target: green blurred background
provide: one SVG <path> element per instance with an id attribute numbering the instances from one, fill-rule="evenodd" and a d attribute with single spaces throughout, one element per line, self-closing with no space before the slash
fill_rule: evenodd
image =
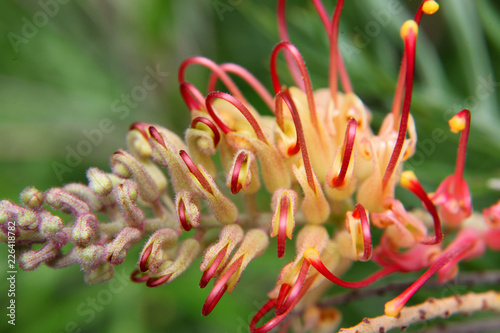
<path id="1" fill-rule="evenodd" d="M 188 110 L 178 94 L 177 67 L 187 56 L 204 55 L 218 62 L 235 62 L 248 68 L 270 89 L 269 54 L 278 40 L 274 1 L 227 0 L 147 1 L 138 2 L 110 0 L 68 1 L 64 0 L 21 1 L 5 0 L 0 13 L 0 196 L 15 201 L 23 188 L 31 184 L 42 190 L 72 182 L 86 182 L 85 171 L 92 165 L 107 170 L 109 155 L 126 144 L 124 138 L 130 124 L 136 121 L 160 123 L 181 135 L 189 122 Z M 416 156 L 406 166 L 415 170 L 427 190 L 433 191 L 444 177 L 453 171 L 459 135 L 449 134 L 447 120 L 464 107 L 471 108 L 473 120 L 465 176 L 470 182 L 475 207 L 478 211 L 498 200 L 498 192 L 486 185 L 491 178 L 500 178 L 500 115 L 499 108 L 500 5 L 494 0 L 443 0 L 439 13 L 423 19 L 418 41 L 415 90 L 412 107 L 420 140 Z M 261 305 L 276 279 L 285 259 L 278 261 L 272 246 L 267 255 L 251 263 L 233 294 L 224 297 L 209 318 L 201 317 L 201 307 L 209 291 L 197 288 L 200 275 L 196 262 L 188 272 L 168 286 L 152 289 L 128 282 L 127 277 L 134 267 L 140 248 L 134 248 L 125 264 L 117 267 L 117 277 L 111 284 L 87 286 L 77 266 L 58 271 L 42 267 L 34 272 L 17 274 L 17 332 L 245 332 L 250 318 Z M 418 0 L 346 0 L 341 24 L 340 41 L 355 91 L 374 113 L 374 128 L 378 127 L 390 107 L 402 51 L 399 26 L 413 16 Z M 328 45 L 322 25 L 309 1 L 289 1 L 287 11 L 291 40 L 301 51 L 307 63 L 315 88 L 327 87 Z M 67 154 L 87 138 L 83 134 L 99 127 L 104 119 L 109 119 L 110 129 L 90 147 L 85 157 L 67 169 L 60 169 L 67 161 Z M 124 98 L 144 85 L 143 80 L 155 68 L 167 74 L 158 86 L 118 113 L 117 107 L 126 105 Z M 381 315 L 383 300 L 375 299 L 372 306 L 357 307 L 355 303 L 345 307 L 345 325 L 352 325 L 363 317 Z M 188 79 L 203 90 L 208 74 L 203 68 L 188 70 Z M 490 254 L 486 258 L 469 265 L 464 269 L 492 269 L 499 260 Z M 265 106 L 242 84 L 242 91 L 265 113 Z M 433 130 L 447 135 L 444 142 L 432 141 Z M 408 203 L 418 204 L 404 191 L 397 191 Z M 0 323 L 0 331 L 12 330 L 4 318 Z M 280 70 L 286 83 L 292 84 L 283 65 Z M 386 16 L 381 13 L 399 4 L 398 9 Z M 326 2 L 326 8 L 332 13 L 335 2 Z M 359 268 L 349 275 L 364 274 L 364 268 Z M 0 299 L 5 299 L 6 287 L 2 287 Z"/>

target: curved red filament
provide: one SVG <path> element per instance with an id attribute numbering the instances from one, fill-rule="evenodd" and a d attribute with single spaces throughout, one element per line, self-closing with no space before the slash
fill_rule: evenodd
<path id="1" fill-rule="evenodd" d="M 290 313 L 295 306 L 309 289 L 314 281 L 315 277 L 314 276 L 308 278 L 304 283 L 299 295 L 295 298 L 294 302 L 290 305 L 286 311 L 279 315 L 277 315 L 263 325 L 259 327 L 255 327 L 258 322 L 270 311 L 277 305 L 277 299 L 270 299 L 257 313 L 252 319 L 249 326 L 250 333 L 266 333 L 270 331 L 282 322 L 285 317 Z"/>
<path id="2" fill-rule="evenodd" d="M 404 186 L 413 193 L 422 201 L 424 205 L 431 215 L 433 219 L 434 223 L 434 229 L 435 237 L 428 237 L 420 241 L 422 243 L 428 245 L 433 245 L 441 243 L 443 236 L 442 230 L 441 221 L 435 206 L 419 182 L 417 178 L 412 178 L 409 182 L 408 186 Z"/>
<path id="3" fill-rule="evenodd" d="M 219 65 L 220 69 L 221 69 L 227 73 L 232 73 L 237 75 L 250 85 L 266 104 L 274 113 L 274 108 L 273 98 L 268 91 L 263 85 L 255 76 L 242 66 L 232 63 L 224 63 Z M 216 85 L 218 78 L 218 74 L 212 73 L 209 79 L 208 86 L 208 91 L 211 92 L 216 90 Z"/>
<path id="4" fill-rule="evenodd" d="M 446 265 L 451 262 L 456 258 L 465 254 L 474 247 L 476 239 L 470 237 L 466 237 L 460 242 L 451 243 L 445 251 L 441 253 L 428 270 L 421 276 L 408 288 L 395 298 L 386 304 L 386 313 L 388 312 L 388 308 L 390 308 L 389 312 L 395 314 L 399 313 L 400 310 L 417 290 L 433 275 Z"/>
<path id="5" fill-rule="evenodd" d="M 342 165 L 338 176 L 334 178 L 333 183 L 333 188 L 339 187 L 343 185 L 352 156 L 352 152 L 354 147 L 354 143 L 357 129 L 358 122 L 354 118 L 350 118 L 346 129 L 343 146 L 344 150 L 342 160 Z"/>
<path id="6" fill-rule="evenodd" d="M 206 316 L 209 315 L 216 305 L 227 289 L 227 282 L 240 267 L 243 261 L 244 255 L 243 255 L 238 258 L 216 282 L 214 287 L 211 291 L 204 304 L 202 310 L 202 315 Z"/>
<path id="7" fill-rule="evenodd" d="M 313 190 L 316 194 L 316 188 L 313 173 L 313 169 L 309 158 L 304 132 L 302 126 L 301 120 L 297 109 L 287 89 L 284 90 L 277 93 L 276 97 L 276 110 L 277 120 L 280 116 L 282 119 L 282 102 L 286 103 L 291 113 L 294 123 L 296 131 L 297 141 L 296 146 L 298 146 L 302 153 L 302 157 L 307 179 L 309 185 Z"/>
<path id="8" fill-rule="evenodd" d="M 173 273 L 172 273 L 156 278 L 151 278 L 147 280 L 146 285 L 148 287 L 157 287 L 168 282 Z"/>
<path id="9" fill-rule="evenodd" d="M 461 132 L 461 136 L 460 138 L 457 156 L 455 171 L 455 176 L 459 179 L 463 179 L 464 168 L 465 164 L 467 146 L 470 128 L 471 116 L 470 112 L 467 108 L 458 113 L 455 117 L 465 118 L 465 126 Z"/>
<path id="10" fill-rule="evenodd" d="M 208 181 L 201 172 L 189 156 L 184 150 L 180 150 L 179 153 L 180 156 L 183 160 L 185 164 L 190 172 L 198 181 L 204 189 L 208 192 L 213 195 L 213 192 L 209 182 Z"/>
<path id="11" fill-rule="evenodd" d="M 247 120 L 253 129 L 258 139 L 266 143 L 268 142 L 258 122 L 252 114 L 245 105 L 233 96 L 229 94 L 221 92 L 211 92 L 206 99 L 206 106 L 209 113 L 212 118 L 221 129 L 226 134 L 233 132 L 216 114 L 212 106 L 213 100 L 218 99 L 222 99 L 228 102 L 238 109 L 240 112 Z"/>
<path id="12" fill-rule="evenodd" d="M 204 66 L 208 68 L 219 77 L 226 86 L 231 93 L 236 96 L 236 98 L 248 104 L 242 93 L 233 81 L 220 66 L 213 61 L 207 58 L 199 56 L 195 56 L 187 59 L 183 61 L 179 68 L 178 77 L 178 81 L 181 82 L 187 81 L 185 79 L 185 71 L 187 67 L 193 64 L 198 64 Z"/>
<path id="13" fill-rule="evenodd" d="M 146 274 L 143 275 L 140 270 L 137 269 L 133 271 L 130 277 L 131 281 L 135 282 L 136 283 L 142 283 L 148 281 L 150 277 Z"/>
<path id="14" fill-rule="evenodd" d="M 395 169 L 403 147 L 406 135 L 408 124 L 409 113 L 411 102 L 413 86 L 413 82 L 415 59 L 416 33 L 413 29 L 409 29 L 408 33 L 405 37 L 406 71 L 406 81 L 404 101 L 401 117 L 398 135 L 395 146 L 382 180 L 382 187 L 384 190 L 387 186 Z"/>
<path id="15" fill-rule="evenodd" d="M 369 222 L 367 216 L 366 212 L 363 206 L 358 203 L 353 211 L 352 216 L 355 218 L 360 219 L 362 229 L 364 249 L 363 255 L 360 258 L 360 260 L 366 261 L 371 258 L 373 252 L 372 241 Z"/>
<path id="16" fill-rule="evenodd" d="M 204 104 L 205 99 L 203 95 L 195 86 L 188 82 L 184 81 L 180 83 L 180 93 L 186 104 L 190 110 L 195 110 L 206 111 Z"/>
<path id="17" fill-rule="evenodd" d="M 286 0 L 278 0 L 277 11 L 278 30 L 281 41 L 290 41 L 290 40 L 286 23 L 286 15 L 285 10 Z M 287 65 L 296 85 L 300 89 L 305 91 L 304 82 L 301 78 L 301 74 L 299 69 L 294 61 L 293 55 L 289 52 L 285 52 L 284 54 Z"/>
<path id="18" fill-rule="evenodd" d="M 242 186 L 239 181 L 240 172 L 241 170 L 242 164 L 248 160 L 248 155 L 245 151 L 241 151 L 236 158 L 231 178 L 231 193 L 233 194 L 237 194 L 242 188 Z"/>
<path id="19" fill-rule="evenodd" d="M 306 67 L 303 59 L 300 53 L 294 45 L 287 41 L 283 41 L 274 47 L 271 57 L 270 70 L 271 68 L 271 76 L 273 84 L 275 94 L 277 94 L 282 90 L 280 81 L 277 72 L 276 61 L 278 53 L 283 49 L 288 50 L 295 60 L 297 64 L 304 82 L 305 91 L 308 103 L 309 110 L 310 114 L 310 119 L 313 126 L 318 131 L 319 127 L 316 111 L 311 81 Z"/>
<path id="20" fill-rule="evenodd" d="M 346 281 L 339 278 L 329 271 L 327 267 L 323 264 L 319 256 L 317 256 L 306 258 L 316 270 L 326 278 L 332 282 L 342 287 L 352 289 L 362 288 L 367 286 L 377 281 L 386 276 L 399 271 L 399 269 L 395 265 L 387 266 L 364 279 L 359 281 L 353 282 Z"/>
<path id="21" fill-rule="evenodd" d="M 140 261 L 139 262 L 139 267 L 141 272 L 146 272 L 148 269 L 148 260 L 151 254 L 153 246 L 153 243 L 151 243 L 143 250 Z"/>
<path id="22" fill-rule="evenodd" d="M 229 245 L 225 245 L 219 252 L 213 261 L 209 268 L 208 268 L 204 271 L 201 279 L 199 284 L 200 288 L 205 288 L 208 283 L 213 276 L 214 276 L 217 271 L 227 252 L 228 246 Z"/>
<path id="23" fill-rule="evenodd" d="M 338 91 L 337 74 L 338 59 L 340 58 L 338 47 L 338 36 L 340 17 L 343 8 L 344 0 L 338 0 L 335 9 L 330 27 L 329 37 L 330 39 L 330 65 L 329 63 L 330 71 L 329 80 L 331 96 L 332 99 L 335 103 L 335 107 L 338 108 L 337 95 Z"/>
<path id="24" fill-rule="evenodd" d="M 212 121 L 207 118 L 203 117 L 198 117 L 194 118 L 191 124 L 191 128 L 196 128 L 197 123 L 201 123 L 207 126 L 212 131 L 213 135 L 213 139 L 214 147 L 218 147 L 217 146 L 220 141 L 220 135 L 219 131 Z"/>

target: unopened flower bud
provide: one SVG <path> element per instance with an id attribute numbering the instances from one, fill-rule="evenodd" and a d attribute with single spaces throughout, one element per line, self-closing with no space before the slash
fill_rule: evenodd
<path id="1" fill-rule="evenodd" d="M 74 216 L 78 216 L 86 213 L 90 213 L 90 209 L 88 205 L 84 202 L 73 195 L 67 192 L 60 188 L 52 188 L 47 191 L 45 195 L 45 199 L 46 203 L 55 209 L 61 210 L 64 212 L 73 214 Z"/>
<path id="2" fill-rule="evenodd" d="M 193 227 L 197 228 L 199 224 L 200 216 L 200 212 L 198 208 L 194 202 L 193 203 L 193 198 L 191 193 L 187 191 L 180 191 L 176 197 L 176 207 L 177 215 L 180 225 L 183 230 L 188 231 Z"/>
<path id="3" fill-rule="evenodd" d="M 111 264 L 116 265 L 123 263 L 126 257 L 128 249 L 132 246 L 136 244 L 141 238 L 142 234 L 140 230 L 136 228 L 130 227 L 124 227 L 115 237 L 112 242 L 108 243 L 106 250 L 106 255 L 107 259 Z"/>
<path id="4" fill-rule="evenodd" d="M 159 267 L 164 263 L 165 259 L 165 255 L 164 251 L 171 248 L 177 244 L 178 237 L 178 233 L 174 230 L 170 228 L 162 228 L 153 233 L 145 245 L 142 251 L 140 259 L 138 264 L 141 271 L 145 272 L 149 270 L 152 274 L 158 273 Z"/>
<path id="5" fill-rule="evenodd" d="M 127 152 L 122 150 L 119 150 L 112 155 L 110 159 L 111 165 L 113 169 L 113 172 L 124 178 L 133 177 L 137 185 L 139 196 L 146 202 L 150 203 L 154 202 L 158 199 L 160 194 L 159 189 L 155 181 L 140 162 Z"/>
<path id="6" fill-rule="evenodd" d="M 72 234 L 72 238 L 74 243 L 80 246 L 85 246 L 89 244 L 93 238 L 98 227 L 98 222 L 96 216 L 93 214 L 89 213 L 87 214 L 83 214 L 78 217 L 73 228 Z"/>
<path id="7" fill-rule="evenodd" d="M 258 170 L 254 154 L 251 151 L 242 149 L 235 153 L 231 169 L 228 175 L 226 184 L 231 190 L 231 194 L 236 194 L 242 189 L 247 194 L 252 194 L 257 192 L 260 187 L 260 181 L 258 175 Z"/>
<path id="8" fill-rule="evenodd" d="M 173 133 L 157 126 L 156 127 L 150 126 L 149 131 L 150 135 L 149 142 L 153 149 L 152 160 L 168 169 L 174 192 L 178 192 L 182 190 L 190 190 L 190 186 L 189 179 L 186 175 L 186 167 L 179 155 L 178 152 L 187 148 L 183 142 Z"/>
<path id="9" fill-rule="evenodd" d="M 271 207 L 274 213 L 271 225 L 270 237 L 277 237 L 278 247 L 278 257 L 280 258 L 284 256 L 286 237 L 292 239 L 295 222 L 294 216 L 296 208 L 297 195 L 295 191 L 284 189 L 279 189 L 273 195 Z"/>
<path id="10" fill-rule="evenodd" d="M 180 244 L 175 260 L 174 262 L 169 261 L 165 262 L 163 266 L 159 268 L 161 271 L 157 274 L 161 274 L 163 276 L 169 276 L 169 278 L 164 280 L 163 283 L 169 282 L 173 280 L 184 272 L 191 264 L 194 260 L 199 254 L 201 250 L 201 246 L 198 240 L 189 238 L 191 239 L 187 239 Z"/>
<path id="11" fill-rule="evenodd" d="M 22 203 L 27 207 L 31 209 L 37 210 L 42 205 L 43 201 L 43 192 L 39 190 L 34 187 L 27 187 L 21 192 L 20 197 Z"/>
<path id="12" fill-rule="evenodd" d="M 82 184 L 76 183 L 66 184 L 62 189 L 66 192 L 72 194 L 89 205 L 90 209 L 95 212 L 102 211 L 103 205 L 99 198 L 91 188 Z"/>
<path id="13" fill-rule="evenodd" d="M 122 184 L 118 184 L 115 189 L 116 193 L 115 195 L 121 211 L 123 218 L 127 224 L 133 227 L 139 227 L 144 222 L 145 216 L 142 210 L 137 206 L 135 202 L 137 195 L 136 188 L 134 182 L 126 181 Z"/>
<path id="14" fill-rule="evenodd" d="M 208 247 L 205 252 L 203 260 L 200 266 L 200 270 L 204 272 L 199 287 L 204 288 L 208 283 L 211 278 L 219 274 L 222 269 L 225 265 L 230 255 L 236 246 L 242 241 L 244 234 L 243 228 L 236 224 L 233 224 L 223 227 L 221 231 L 218 242 Z"/>
<path id="15" fill-rule="evenodd" d="M 108 174 L 96 168 L 90 168 L 87 172 L 87 178 L 89 182 L 89 187 L 97 194 L 103 197 L 107 196 L 111 192 L 113 188 L 113 184 Z"/>
<path id="16" fill-rule="evenodd" d="M 43 246 L 40 250 L 36 251 L 31 249 L 23 252 L 19 255 L 19 267 L 26 271 L 30 271 L 35 269 L 43 262 L 45 262 L 55 257 L 60 251 L 60 247 L 53 242 L 49 242 Z"/>
<path id="17" fill-rule="evenodd" d="M 105 247 L 101 245 L 92 244 L 82 248 L 77 248 L 76 253 L 77 260 L 85 271 L 89 271 L 94 269 L 106 261 L 106 251 Z"/>
<path id="18" fill-rule="evenodd" d="M 179 154 L 184 161 L 189 170 L 189 174 L 192 180 L 192 183 L 198 191 L 198 193 L 206 199 L 209 206 L 218 221 L 223 224 L 229 224 L 235 222 L 238 215 L 238 211 L 234 203 L 221 193 L 214 180 L 206 171 L 202 166 L 196 166 L 194 163 L 185 151 L 180 151 Z"/>
<path id="19" fill-rule="evenodd" d="M 133 155 L 141 159 L 149 159 L 152 153 L 152 149 L 148 141 L 147 128 L 151 125 L 144 123 L 135 123 L 131 125 L 130 130 L 127 134 L 127 140 L 128 146 Z M 142 130 L 139 129 L 140 126 Z"/>
<path id="20" fill-rule="evenodd" d="M 269 238 L 265 231 L 258 229 L 250 229 L 245 235 L 241 245 L 233 256 L 231 261 L 228 263 L 226 267 L 229 267 L 241 257 L 243 258 L 241 263 L 238 269 L 227 282 L 227 290 L 229 294 L 232 291 L 239 280 L 243 271 L 252 260 L 259 256 L 265 251 L 268 246 L 269 242 Z"/>
<path id="21" fill-rule="evenodd" d="M 293 171 L 304 192 L 304 198 L 302 202 L 302 211 L 307 222 L 314 224 L 320 224 L 325 222 L 328 218 L 330 214 L 330 207 L 324 195 L 322 188 L 312 170 L 307 171 L 304 164 L 298 168 L 293 164 Z"/>

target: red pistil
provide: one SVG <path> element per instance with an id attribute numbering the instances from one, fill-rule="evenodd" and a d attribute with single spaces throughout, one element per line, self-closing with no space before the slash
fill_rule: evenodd
<path id="1" fill-rule="evenodd" d="M 237 194 L 242 188 L 242 186 L 239 181 L 240 172 L 241 170 L 242 164 L 248 160 L 248 153 L 244 151 L 241 151 L 236 158 L 236 159 L 231 178 L 231 193 L 233 194 Z"/>
<path id="2" fill-rule="evenodd" d="M 192 121 L 191 126 L 191 128 L 196 128 L 197 123 L 201 123 L 209 127 L 212 132 L 214 136 L 213 139 L 214 147 L 218 147 L 217 146 L 220 141 L 220 135 L 219 131 L 212 121 L 207 118 L 203 117 L 197 117 Z"/>
<path id="3" fill-rule="evenodd" d="M 305 65 L 304 61 L 296 47 L 288 41 L 283 41 L 274 47 L 271 57 L 271 62 L 270 66 L 271 72 L 271 76 L 275 93 L 278 94 L 281 90 L 281 84 L 277 72 L 276 61 L 278 53 L 283 49 L 285 49 L 289 51 L 295 60 L 297 64 L 304 82 L 305 91 L 307 98 L 311 121 L 312 125 L 317 131 L 319 127 L 314 99 L 312 86 L 309 74 Z"/>
<path id="4" fill-rule="evenodd" d="M 238 109 L 240 112 L 247 120 L 253 129 L 258 139 L 264 142 L 268 142 L 258 122 L 252 114 L 245 105 L 233 96 L 229 94 L 221 92 L 211 92 L 206 99 L 206 106 L 208 111 L 210 115 L 225 134 L 233 132 L 215 113 L 212 106 L 213 100 L 218 99 L 222 99 L 228 102 Z"/>
<path id="5" fill-rule="evenodd" d="M 195 110 L 206 111 L 204 104 L 204 96 L 195 86 L 188 82 L 184 81 L 180 83 L 180 92 L 186 104 L 190 110 Z"/>
<path id="6" fill-rule="evenodd" d="M 208 181 L 203 175 L 186 152 L 184 150 L 180 150 L 179 153 L 180 156 L 183 160 L 187 167 L 191 173 L 198 181 L 204 189 L 208 192 L 213 195 L 213 192 L 211 187 Z"/>
<path id="7" fill-rule="evenodd" d="M 286 23 L 286 19 L 285 8 L 286 0 L 279 0 L 277 10 L 278 28 L 279 34 L 281 41 L 288 41 L 290 40 L 288 32 Z M 294 61 L 293 56 L 290 51 L 284 53 L 286 63 L 294 80 L 297 87 L 304 91 L 305 89 L 304 82 L 301 78 L 301 74 L 299 69 Z"/>
<path id="8" fill-rule="evenodd" d="M 277 303 L 275 311 L 276 315 L 280 315 L 291 309 L 292 305 L 297 303 L 297 300 L 304 285 L 305 280 L 310 267 L 310 263 L 304 259 L 298 276 L 293 286 L 290 290 L 286 299 L 281 305 L 281 302 Z"/>
<path id="9" fill-rule="evenodd" d="M 282 322 L 283 320 L 290 312 L 305 294 L 312 284 L 315 278 L 314 276 L 307 279 L 304 284 L 298 295 L 293 302 L 283 314 L 277 315 L 263 325 L 259 327 L 255 327 L 258 322 L 270 311 L 277 305 L 277 299 L 270 299 L 257 313 L 252 319 L 249 326 L 250 333 L 266 333 L 270 331 Z"/>
<path id="10" fill-rule="evenodd" d="M 439 216 L 435 207 L 431 200 L 413 173 L 407 175 L 407 177 L 403 176 L 404 180 L 401 181 L 402 186 L 406 188 L 416 195 L 422 202 L 433 218 L 434 224 L 435 237 L 426 238 L 420 241 L 422 243 L 428 245 L 433 245 L 441 243 L 443 236 L 441 222 Z"/>
<path id="11" fill-rule="evenodd" d="M 155 127 L 151 126 L 149 128 L 149 132 L 152 138 L 158 142 L 161 145 L 165 148 L 166 148 L 166 145 L 163 138 L 160 133 L 159 133 Z"/>
<path id="12" fill-rule="evenodd" d="M 453 117 L 449 122 L 452 132 L 462 131 L 458 149 L 456 165 L 454 174 L 447 177 L 440 185 L 434 194 L 432 199 L 434 203 L 440 207 L 440 213 L 445 222 L 449 223 L 453 226 L 459 225 L 463 220 L 471 215 L 472 208 L 471 205 L 471 197 L 468 185 L 463 176 L 468 138 L 470 126 L 470 110 L 464 109 Z"/>
<path id="13" fill-rule="evenodd" d="M 399 271 L 399 269 L 396 265 L 387 266 L 364 279 L 356 282 L 349 282 L 341 279 L 336 276 L 327 269 L 324 265 L 321 260 L 318 253 L 314 253 L 310 252 L 312 253 L 307 254 L 306 258 L 316 270 L 320 273 L 326 278 L 332 282 L 342 287 L 352 289 L 356 289 L 365 287 L 377 281 L 386 276 Z"/>
<path id="14" fill-rule="evenodd" d="M 148 281 L 150 277 L 148 275 L 144 274 L 141 273 L 140 270 L 137 269 L 132 272 L 131 277 L 130 277 L 132 281 L 138 283 L 142 283 Z"/>
<path id="15" fill-rule="evenodd" d="M 146 285 L 148 287 L 157 287 L 168 282 L 173 273 L 172 273 L 156 278 L 151 278 L 147 280 Z"/>
<path id="16" fill-rule="evenodd" d="M 153 242 L 149 245 L 143 250 L 140 261 L 139 262 L 139 267 L 141 272 L 146 272 L 148 269 L 148 260 L 152 251 L 153 246 Z"/>
<path id="17" fill-rule="evenodd" d="M 382 181 L 382 186 L 384 190 L 386 188 L 395 169 L 402 150 L 406 135 L 408 124 L 409 112 L 411 103 L 414 71 L 415 59 L 415 51 L 417 32 L 411 26 L 407 33 L 403 36 L 405 43 L 406 65 L 406 81 L 404 102 L 403 107 L 397 140 Z"/>
<path id="18" fill-rule="evenodd" d="M 338 33 L 339 27 L 340 17 L 344 2 L 344 0 L 338 0 L 336 4 L 335 10 L 332 18 L 332 22 L 330 26 L 330 31 L 329 35 L 330 39 L 330 75 L 329 79 L 331 96 L 335 103 L 335 107 L 338 108 L 337 98 L 338 88 L 337 77 L 337 73 L 338 57 L 340 57 L 338 47 Z"/>
<path id="19" fill-rule="evenodd" d="M 465 254 L 474 247 L 476 239 L 472 237 L 464 237 L 461 242 L 454 242 L 442 253 L 438 257 L 427 271 L 402 293 L 398 296 L 386 304 L 385 309 L 387 315 L 396 316 L 415 292 L 433 275 L 456 257 L 461 256 Z"/>
<path id="20" fill-rule="evenodd" d="M 397 84 L 392 107 L 392 110 L 394 125 L 395 130 L 397 125 L 397 120 L 399 117 L 399 115 L 405 82 L 406 66 L 406 58 L 407 54 L 406 49 L 403 54 L 402 60 L 399 72 Z M 424 0 L 420 5 L 414 18 L 414 20 L 419 26 L 423 13 L 423 8 L 425 3 L 429 1 L 434 1 L 432 0 Z"/>
<path id="21" fill-rule="evenodd" d="M 463 119 L 465 121 L 465 125 L 461 132 L 461 135 L 458 148 L 457 158 L 455 172 L 455 176 L 459 179 L 463 179 L 464 168 L 465 164 L 467 146 L 470 128 L 471 116 L 469 109 L 464 109 L 453 118 L 459 119 Z"/>
<path id="22" fill-rule="evenodd" d="M 232 94 L 238 99 L 242 101 L 247 104 L 248 103 L 241 92 L 233 81 L 220 66 L 211 60 L 204 57 L 199 56 L 193 57 L 187 59 L 180 65 L 178 75 L 178 79 L 180 83 L 185 81 L 185 71 L 188 66 L 194 64 L 198 64 L 206 67 L 210 69 L 214 73 L 218 76 Z"/>
<path id="23" fill-rule="evenodd" d="M 344 141 L 343 147 L 344 149 L 341 169 L 337 177 L 333 177 L 333 188 L 339 187 L 343 185 L 352 156 L 352 152 L 353 150 L 356 133 L 358 122 L 354 118 L 350 118 L 347 126 Z"/>
<path id="24" fill-rule="evenodd" d="M 362 230 L 363 237 L 364 251 L 362 256 L 360 260 L 366 261 L 370 259 L 373 251 L 370 227 L 366 212 L 363 206 L 358 203 L 355 207 L 352 214 L 353 218 L 360 219 Z M 350 232 L 355 232 L 354 230 Z"/>
<path id="25" fill-rule="evenodd" d="M 280 202 L 280 212 L 279 225 L 277 237 L 277 254 L 278 258 L 282 258 L 285 253 L 286 237 L 286 232 L 288 217 L 288 213 L 290 202 L 288 195 L 282 195 Z"/>
<path id="26" fill-rule="evenodd" d="M 217 271 L 227 252 L 228 245 L 225 245 L 219 252 L 213 261 L 209 268 L 208 268 L 204 271 L 201 279 L 199 284 L 200 288 L 205 288 L 208 283 L 213 276 L 214 276 Z"/>
<path id="27" fill-rule="evenodd" d="M 296 145 L 300 148 L 308 182 L 309 186 L 316 192 L 316 188 L 313 175 L 313 171 L 311 163 L 308 154 L 304 132 L 302 126 L 301 120 L 297 109 L 287 89 L 283 91 L 278 92 L 275 98 L 276 100 L 276 112 L 277 118 L 282 119 L 282 102 L 284 101 L 287 105 L 291 113 L 294 123 L 296 131 L 297 141 Z M 295 147 L 291 150 L 294 151 Z M 279 126 L 279 119 L 278 124 Z"/>
<path id="28" fill-rule="evenodd" d="M 251 73 L 247 70 L 241 66 L 233 63 L 223 63 L 218 67 L 227 73 L 232 73 L 237 75 L 249 84 L 268 106 L 274 113 L 274 108 L 273 98 L 268 91 L 258 79 Z M 208 91 L 215 91 L 218 76 L 213 72 L 209 79 L 208 87 Z"/>
<path id="29" fill-rule="evenodd" d="M 202 311 L 202 315 L 206 316 L 209 315 L 227 289 L 227 282 L 238 269 L 241 265 L 243 261 L 244 256 L 243 255 L 238 258 L 216 282 L 214 287 L 207 298 L 203 306 Z"/>

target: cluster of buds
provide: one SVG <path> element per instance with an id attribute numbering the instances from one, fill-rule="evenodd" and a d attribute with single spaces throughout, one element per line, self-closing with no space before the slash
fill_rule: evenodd
<path id="1" fill-rule="evenodd" d="M 88 185 L 72 184 L 42 192 L 31 187 L 22 192 L 20 206 L 6 200 L 0 203 L 1 240 L 7 241 L 7 221 L 16 221 L 16 242 L 23 249 L 19 256 L 20 268 L 32 271 L 42 263 L 57 268 L 80 263 L 88 283 L 104 282 L 113 276 L 113 267 L 124 262 L 128 249 L 149 235 L 131 279 L 152 288 L 167 284 L 187 270 L 196 258 L 202 255 L 200 287 L 205 289 L 214 278 L 214 284 L 202 308 L 203 315 L 210 314 L 223 295 L 235 288 L 243 272 L 253 259 L 265 252 L 272 238 L 276 238 L 278 259 L 291 248 L 286 239 L 295 240 L 296 258 L 283 266 L 275 288 L 268 293 L 269 299 L 250 322 L 250 332 L 267 332 L 277 326 L 297 306 L 304 308 L 303 329 L 328 330 L 338 325 L 340 316 L 335 309 L 320 309 L 315 306 L 326 285 L 333 283 L 345 288 L 363 288 L 391 274 L 425 271 L 407 290 L 386 304 L 385 314 L 396 317 L 410 297 L 435 273 L 443 283 L 457 275 L 459 262 L 481 256 L 487 247 L 499 251 L 500 223 L 500 201 L 480 215 L 472 212 L 471 195 L 463 175 L 471 115 L 467 109 L 457 113 L 449 122 L 452 133 L 461 132 L 455 173 L 445 179 L 432 195 L 426 192 L 412 171 L 403 171 L 403 163 L 414 154 L 417 140 L 415 121 L 410 114 L 418 28 L 423 14 L 434 14 L 440 8 L 434 0 L 423 0 L 413 20 L 406 21 L 401 29 L 404 51 L 392 111 L 386 116 L 377 134 L 370 129 L 371 112 L 354 93 L 338 47 L 339 20 L 344 1 L 338 0 L 331 20 L 320 1 L 313 1 L 330 42 L 329 89 L 314 90 L 302 56 L 289 40 L 285 16 L 285 0 L 278 0 L 278 19 L 281 41 L 272 51 L 270 65 L 273 93 L 269 93 L 255 77 L 241 66 L 231 63 L 218 64 L 204 57 L 189 58 L 180 65 L 178 77 L 182 96 L 190 110 L 191 122 L 183 140 L 172 132 L 156 124 L 134 123 L 128 134 L 128 150 L 119 150 L 110 157 L 111 173 L 92 168 L 87 171 Z M 245 98 L 231 78 L 231 74 L 239 77 L 253 88 L 269 108 L 268 116 L 262 116 Z M 358 282 L 339 278 L 355 261 L 373 261 L 381 268 Z M 193 65 L 202 65 L 211 71 L 206 95 L 186 79 L 186 70 Z M 425 209 L 407 210 L 394 194 L 397 184 L 409 190 L 420 199 Z M 296 86 L 283 86 L 277 72 L 277 59 L 281 51 L 284 55 Z M 263 191 L 272 195 L 269 211 L 259 210 L 255 200 Z M 265 323 L 258 323 L 271 310 L 275 315 Z M 219 80 L 224 84 L 228 92 L 215 91 Z M 372 238 L 372 228 L 383 229 L 380 237 Z M 216 181 L 223 171 L 226 189 Z M 53 210 L 71 215 L 71 219 L 61 218 Z M 63 247 L 70 242 L 75 245 L 64 254 Z M 219 239 L 214 242 L 213 230 L 217 231 Z M 45 244 L 37 251 L 33 245 Z"/>

